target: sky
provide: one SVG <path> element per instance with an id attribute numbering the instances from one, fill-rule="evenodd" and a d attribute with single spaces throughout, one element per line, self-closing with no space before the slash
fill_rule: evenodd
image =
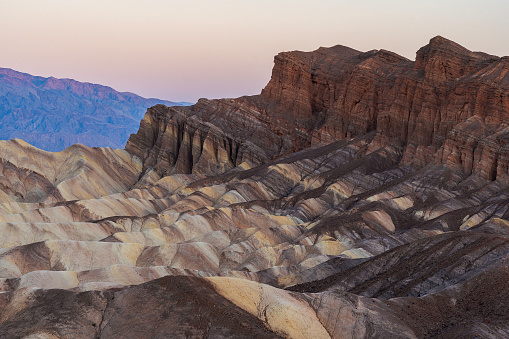
<path id="1" fill-rule="evenodd" d="M 67 78 L 106 85 L 120 91 L 130 91 L 145 97 L 194 102 L 199 98 L 228 98 L 258 94 L 270 79 L 274 56 L 281 51 L 299 50 L 308 51 L 340 44 L 362 51 L 377 49 L 390 50 L 413 60 L 418 49 L 427 44 L 430 38 L 441 35 L 475 51 L 481 51 L 500 56 L 509 55 L 508 35 L 509 31 L 509 1 L 505 0 L 383 0 L 312 0 L 182 0 L 0 0 L 0 66 L 35 75 Z"/>

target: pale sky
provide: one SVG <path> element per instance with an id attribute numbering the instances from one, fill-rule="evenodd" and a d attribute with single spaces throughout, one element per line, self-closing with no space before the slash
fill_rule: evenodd
<path id="1" fill-rule="evenodd" d="M 322 46 L 344 45 L 363 51 L 384 48 L 414 60 L 416 51 L 436 35 L 442 35 L 474 51 L 482 51 L 500 56 L 509 55 L 509 0 L 431 0 L 423 1 L 401 0 L 312 0 L 207 0 L 171 1 L 167 0 L 0 0 L 0 66 L 35 75 L 68 78 L 111 86 L 118 91 L 130 91 L 143 96 L 178 101 L 195 101 L 200 97 L 217 98 L 259 94 L 270 78 L 274 55 L 281 51 L 298 50 L 310 51 Z"/>

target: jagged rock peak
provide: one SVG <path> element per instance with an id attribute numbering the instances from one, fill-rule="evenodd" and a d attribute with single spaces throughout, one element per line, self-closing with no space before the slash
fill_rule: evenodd
<path id="1" fill-rule="evenodd" d="M 453 41 L 439 35 L 430 39 L 428 46 L 432 48 L 436 48 L 440 46 L 441 47 L 459 49 L 457 50 L 462 50 L 467 53 L 472 53 L 468 49 Z"/>
<path id="2" fill-rule="evenodd" d="M 292 51 L 281 52 L 275 56 L 275 59 L 282 58 L 295 58 L 306 62 L 315 61 L 319 59 L 325 57 L 332 57 L 342 59 L 346 59 L 358 56 L 363 53 L 362 52 L 346 46 L 340 45 L 336 45 L 331 47 L 320 47 L 316 50 L 307 52 L 298 50 Z"/>
<path id="3" fill-rule="evenodd" d="M 396 63 L 402 61 L 408 61 L 410 60 L 394 52 L 383 49 L 379 49 L 381 50 L 373 50 L 366 52 L 362 54 L 362 57 L 367 59 L 372 58 L 379 58 L 389 63 Z"/>
<path id="4" fill-rule="evenodd" d="M 453 80 L 467 74 L 473 73 L 481 69 L 491 62 L 500 59 L 495 56 L 480 52 L 473 52 L 453 41 L 440 36 L 436 36 L 430 40 L 429 44 L 421 48 L 417 51 L 415 64 L 414 68 L 418 70 L 424 70 L 427 79 L 436 81 Z"/>

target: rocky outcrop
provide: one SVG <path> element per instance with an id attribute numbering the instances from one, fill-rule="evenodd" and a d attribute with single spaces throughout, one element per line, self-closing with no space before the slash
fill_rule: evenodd
<path id="1" fill-rule="evenodd" d="M 437 153 L 441 162 L 446 164 L 452 168 L 461 168 L 466 174 L 478 173 L 483 177 L 490 180 L 501 179 L 507 179 L 509 176 L 508 160 L 509 154 L 509 129 L 507 123 L 493 123 L 487 124 L 485 119 L 483 119 L 478 116 L 474 116 L 455 126 L 449 133 L 443 148 Z"/>
<path id="2" fill-rule="evenodd" d="M 144 164 L 144 173 L 155 172 L 159 177 L 176 173 L 193 173 L 209 175 L 224 173 L 240 165 L 251 167 L 265 163 L 272 158 L 276 157 L 289 150 L 290 144 L 288 138 L 275 134 L 269 125 L 259 119 L 260 113 L 241 103 L 231 100 L 218 100 L 210 101 L 203 99 L 193 106 L 181 109 L 160 105 L 150 108 L 140 124 L 140 128 L 137 134 L 133 134 L 127 143 L 126 150 L 140 158 Z"/>
<path id="3" fill-rule="evenodd" d="M 326 50 L 322 49 L 309 53 L 292 52 L 279 54 L 276 58 L 272 79 L 261 95 L 275 100 L 279 109 L 291 111 L 298 105 L 297 110 L 307 123 L 313 125 L 312 120 L 314 116 L 322 115 L 322 125 L 315 128 L 316 141 L 324 141 L 364 134 L 375 129 L 378 133 L 379 143 L 383 144 L 392 139 L 397 139 L 405 144 L 406 148 L 403 163 L 421 166 L 436 161 L 440 164 L 442 159 L 437 156 L 447 142 L 451 144 L 458 134 L 452 131 L 457 125 L 474 116 L 489 124 L 499 124 L 507 121 L 509 109 L 509 81 L 506 74 L 509 69 L 507 58 L 500 58 L 480 53 L 474 53 L 453 42 L 441 37 L 436 37 L 417 52 L 416 62 L 412 62 L 392 53 L 383 50 L 364 53 L 355 53 L 342 47 L 336 47 Z M 483 177 L 491 177 L 487 173 L 482 172 Z M 474 149 L 467 151 L 473 155 Z"/>
<path id="4" fill-rule="evenodd" d="M 488 125 L 498 125 L 508 121 L 509 103 L 509 59 L 471 51 L 449 40 L 438 36 L 418 51 L 415 62 L 385 50 L 375 50 L 363 53 L 341 46 L 319 49 L 313 52 L 285 52 L 276 56 L 271 80 L 258 96 L 244 97 L 233 100 L 203 100 L 193 108 L 174 108 L 171 112 L 180 112 L 186 117 L 195 117 L 216 126 L 239 144 L 253 143 L 261 148 L 255 157 L 262 162 L 313 145 L 376 132 L 377 136 L 371 146 L 373 150 L 390 142 L 399 143 L 405 148 L 401 163 L 421 167 L 430 163 L 459 165 L 469 174 L 478 173 L 485 178 L 495 178 L 493 171 L 503 173 L 508 164 L 501 149 L 486 148 L 487 154 L 481 156 L 480 149 L 469 149 L 469 141 L 461 139 L 459 131 L 469 117 Z M 464 166 L 447 155 L 455 148 L 462 148 L 464 157 L 483 162 Z M 132 137 L 127 149 L 146 146 L 134 146 L 140 138 Z M 488 138 L 489 134 L 480 135 L 476 131 L 476 138 Z M 500 171 L 489 169 L 493 167 L 501 168 Z M 167 164 L 161 163 L 161 167 L 168 168 Z M 195 172 L 206 173 L 197 168 Z M 215 172 L 209 169 L 207 175 Z"/>
<path id="5" fill-rule="evenodd" d="M 261 95 L 275 100 L 279 109 L 300 112 L 297 116 L 308 119 L 320 113 L 324 114 L 324 131 L 331 130 L 331 125 L 336 127 L 331 134 L 334 138 L 363 134 L 375 129 L 390 138 L 396 137 L 407 143 L 438 148 L 442 145 L 448 132 L 455 125 L 474 115 L 490 119 L 494 122 L 501 122 L 507 113 L 507 98 L 508 82 L 504 77 L 507 70 L 506 58 L 500 58 L 480 53 L 473 53 L 453 42 L 441 37 L 434 37 L 428 45 L 420 49 L 414 62 L 387 51 L 355 52 L 340 46 L 308 53 L 296 52 L 282 53 L 277 56 L 271 80 Z"/>

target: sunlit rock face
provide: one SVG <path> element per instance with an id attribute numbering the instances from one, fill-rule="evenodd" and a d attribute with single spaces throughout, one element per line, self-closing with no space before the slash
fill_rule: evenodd
<path id="1" fill-rule="evenodd" d="M 205 337 L 342 338 L 509 337 L 509 270 L 509 204 L 503 116 L 508 112 L 489 97 L 483 100 L 479 86 L 492 86 L 489 93 L 507 94 L 503 79 L 494 78 L 487 72 L 503 60 L 471 51 L 438 36 L 418 52 L 416 63 L 385 51 L 361 53 L 341 46 L 309 53 L 293 52 L 277 55 L 272 79 L 260 96 L 218 100 L 202 100 L 195 106 L 183 108 L 152 106 L 123 151 L 77 145 L 59 153 L 43 152 L 19 140 L 0 142 L 0 337 L 85 338 Z M 425 93 L 429 88 L 455 90 L 462 86 L 492 107 L 454 115 L 452 92 L 449 101 L 404 101 L 403 83 Z M 426 118 L 422 110 L 439 112 L 431 130 L 408 122 Z M 367 100 L 356 109 L 345 104 L 358 95 Z"/>
<path id="2" fill-rule="evenodd" d="M 71 79 L 58 79 L 53 77 L 47 78 L 19 72 L 5 68 L 0 68 L 0 140 L 19 138 L 39 148 L 49 151 L 60 151 L 74 144 L 79 143 L 89 146 L 98 146 L 118 148 L 123 148 L 130 134 L 137 130 L 140 120 L 148 108 L 156 104 L 175 105 L 186 105 L 190 103 L 180 103 L 157 99 L 147 99 L 131 93 L 116 91 L 109 87 L 96 84 L 79 82 Z"/>

